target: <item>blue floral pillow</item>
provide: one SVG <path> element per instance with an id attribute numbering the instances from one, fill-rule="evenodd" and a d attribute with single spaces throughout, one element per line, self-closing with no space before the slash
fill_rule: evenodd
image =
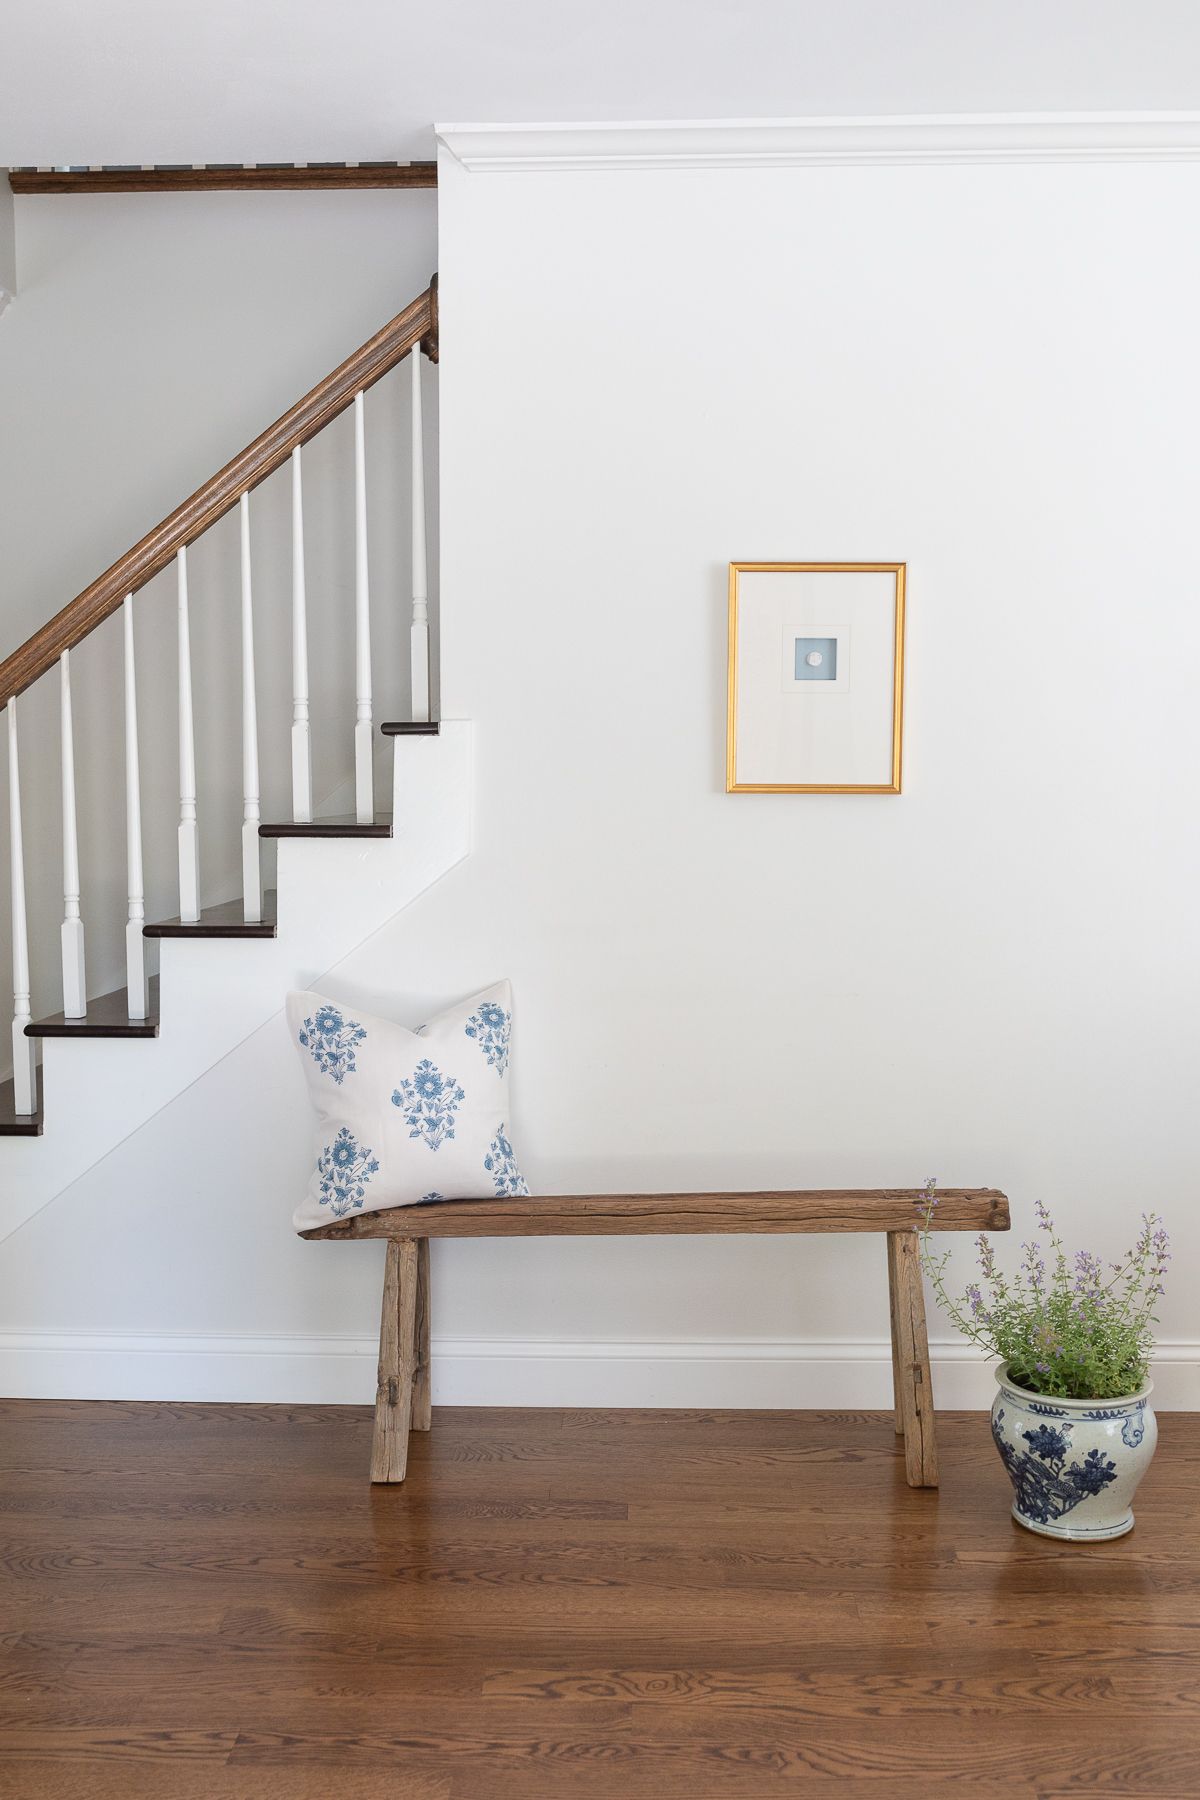
<path id="1" fill-rule="evenodd" d="M 414 1031 L 311 992 L 290 994 L 285 1013 L 318 1118 L 315 1161 L 307 1195 L 294 1217 L 300 1231 L 354 1214 L 450 1199 L 478 1199 L 528 1194 L 508 1136 L 511 988 L 505 981 L 456 1006 Z"/>

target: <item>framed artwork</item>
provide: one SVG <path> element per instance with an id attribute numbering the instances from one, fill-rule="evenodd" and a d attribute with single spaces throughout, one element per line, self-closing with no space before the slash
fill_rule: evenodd
<path id="1" fill-rule="evenodd" d="M 730 793 L 900 793 L 901 777 L 905 563 L 745 562 L 729 564 L 729 669 L 726 788 Z"/>

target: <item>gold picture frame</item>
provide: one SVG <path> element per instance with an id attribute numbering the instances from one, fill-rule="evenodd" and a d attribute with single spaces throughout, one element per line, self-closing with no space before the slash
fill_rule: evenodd
<path id="1" fill-rule="evenodd" d="M 832 793 L 899 794 L 901 790 L 903 717 L 903 683 L 906 564 L 902 562 L 762 562 L 730 562 L 728 607 L 729 635 L 726 789 L 729 793 Z M 796 782 L 738 781 L 737 770 L 739 676 L 739 580 L 743 575 L 772 573 L 811 574 L 847 573 L 892 575 L 894 579 L 892 646 L 890 780 L 879 782 Z"/>

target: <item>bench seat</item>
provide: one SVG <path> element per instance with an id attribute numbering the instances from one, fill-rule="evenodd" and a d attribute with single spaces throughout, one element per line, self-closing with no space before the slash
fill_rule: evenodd
<path id="1" fill-rule="evenodd" d="M 912 1190 L 783 1190 L 755 1192 L 624 1195 L 582 1195 L 446 1201 L 386 1210 L 338 1220 L 300 1234 L 308 1240 L 326 1241 L 356 1238 L 559 1236 L 877 1232 L 916 1229 L 922 1203 Z M 939 1190 L 934 1226 L 937 1231 L 1005 1230 L 1010 1226 L 1007 1197 L 995 1189 Z"/>

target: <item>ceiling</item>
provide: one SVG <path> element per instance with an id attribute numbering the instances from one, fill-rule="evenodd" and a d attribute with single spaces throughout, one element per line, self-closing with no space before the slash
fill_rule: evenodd
<path id="1" fill-rule="evenodd" d="M 0 13 L 0 165 L 417 158 L 433 153 L 432 123 L 797 117 L 814 114 L 1060 110 L 1200 109 L 1200 7 L 1192 0 L 420 0 L 200 0 L 5 0 Z"/>

